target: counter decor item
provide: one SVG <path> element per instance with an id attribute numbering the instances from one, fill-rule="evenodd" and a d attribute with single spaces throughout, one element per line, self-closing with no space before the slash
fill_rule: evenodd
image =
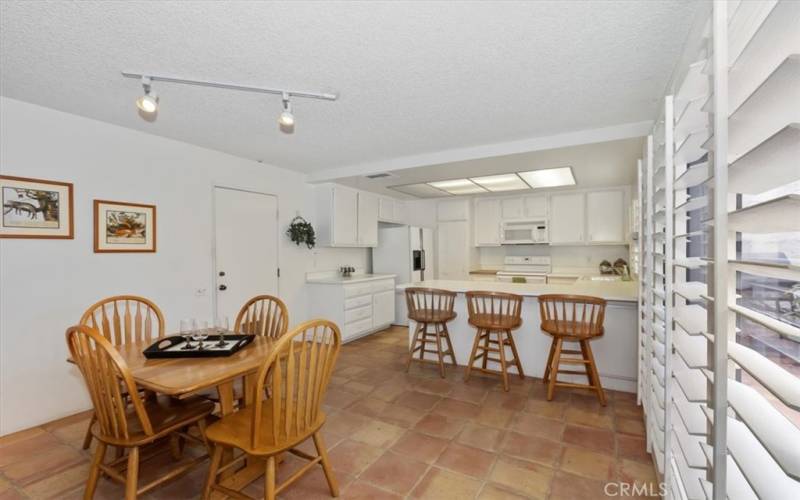
<path id="1" fill-rule="evenodd" d="M 309 249 L 313 249 L 316 241 L 315 231 L 312 225 L 302 217 L 298 215 L 291 222 L 286 233 L 294 243 L 299 246 L 303 242 Z"/>
<path id="2" fill-rule="evenodd" d="M 156 252 L 156 206 L 135 203 L 100 200 L 94 200 L 94 253 Z"/>
<path id="3" fill-rule="evenodd" d="M 339 268 L 339 271 L 343 278 L 344 277 L 349 278 L 355 270 L 355 268 L 351 266 L 343 266 Z"/>
<path id="4" fill-rule="evenodd" d="M 73 239 L 73 185 L 69 183 L 0 175 L 0 199 L 2 199 L 2 217 L 0 221 L 0 238 Z"/>
<path id="5" fill-rule="evenodd" d="M 606 275 L 614 274 L 614 270 L 611 264 L 608 260 L 604 260 L 599 264 L 599 269 L 601 274 Z"/>

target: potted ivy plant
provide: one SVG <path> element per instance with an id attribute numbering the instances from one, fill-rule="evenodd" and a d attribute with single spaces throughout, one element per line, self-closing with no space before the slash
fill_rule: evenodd
<path id="1" fill-rule="evenodd" d="M 299 246 L 302 242 L 310 249 L 314 249 L 316 238 L 314 229 L 312 225 L 302 217 L 298 215 L 291 222 L 286 233 L 290 238 L 294 242 Z"/>

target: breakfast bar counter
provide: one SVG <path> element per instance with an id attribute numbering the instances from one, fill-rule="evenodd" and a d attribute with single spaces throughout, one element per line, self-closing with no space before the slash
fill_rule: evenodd
<path id="1" fill-rule="evenodd" d="M 604 388 L 632 392 L 636 392 L 637 370 L 637 296 L 638 285 L 637 281 L 602 281 L 580 280 L 572 284 L 521 284 L 502 282 L 486 282 L 443 280 L 427 280 L 422 282 L 399 284 L 396 289 L 401 293 L 408 287 L 439 288 L 457 293 L 454 307 L 457 317 L 448 326 L 459 369 L 463 370 L 468 361 L 476 329 L 469 324 L 465 292 L 472 290 L 492 291 L 518 294 L 524 297 L 522 309 L 522 326 L 512 332 L 520 357 L 525 375 L 539 378 L 543 376 L 552 338 L 540 330 L 539 295 L 556 294 L 590 295 L 608 300 L 605 317 L 605 335 L 592 341 L 592 348 Z M 586 377 L 575 375 L 559 375 L 559 380 L 586 383 Z M 409 324 L 409 343 L 412 339 L 416 324 L 412 320 Z M 435 354 L 426 353 L 426 359 L 435 360 Z M 516 372 L 511 367 L 508 374 Z M 449 365 L 448 370 L 456 369 Z"/>

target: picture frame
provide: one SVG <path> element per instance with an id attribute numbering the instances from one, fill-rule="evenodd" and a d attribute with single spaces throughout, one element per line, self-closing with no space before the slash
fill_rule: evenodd
<path id="1" fill-rule="evenodd" d="M 74 239 L 74 219 L 73 184 L 66 182 L 11 176 L 0 175 L 0 204 L 2 208 L 0 215 L 0 238 L 37 239 Z"/>
<path id="2" fill-rule="evenodd" d="M 94 220 L 94 253 L 156 253 L 157 230 L 156 221 L 156 205 L 95 199 L 93 204 Z"/>

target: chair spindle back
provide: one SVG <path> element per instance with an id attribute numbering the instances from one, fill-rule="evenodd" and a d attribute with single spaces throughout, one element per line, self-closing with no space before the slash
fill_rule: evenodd
<path id="1" fill-rule="evenodd" d="M 106 298 L 96 303 L 87 309 L 80 319 L 80 324 L 89 326 L 100 331 L 105 338 L 115 346 L 139 342 L 152 342 L 154 338 L 159 338 L 165 336 L 165 324 L 163 315 L 159 308 L 151 301 L 145 298 L 131 295 L 122 295 Z"/>
<path id="2" fill-rule="evenodd" d="M 149 418 L 132 377 L 125 362 L 110 341 L 95 328 L 85 325 L 75 325 L 66 330 L 66 338 L 72 359 L 76 364 L 82 374 L 91 398 L 98 423 L 103 437 L 122 440 L 130 437 L 126 410 L 130 402 L 140 422 L 141 428 L 148 435 L 153 435 L 153 429 Z"/>
<path id="3" fill-rule="evenodd" d="M 420 320 L 429 319 L 433 320 L 436 317 L 445 317 L 453 314 L 456 293 L 451 291 L 440 289 L 413 287 L 405 289 L 405 293 L 409 318 L 416 321 Z"/>
<path id="4" fill-rule="evenodd" d="M 468 309 L 468 313 L 470 318 L 480 317 L 482 322 L 486 323 L 499 324 L 513 323 L 520 320 L 523 297 L 519 295 L 509 293 L 485 291 L 468 291 L 466 294 Z"/>
<path id="5" fill-rule="evenodd" d="M 607 303 L 605 299 L 590 296 L 552 294 L 538 296 L 542 325 L 542 329 L 552 334 L 569 337 L 588 338 L 602 335 L 605 310 Z"/>
<path id="6" fill-rule="evenodd" d="M 324 397 L 341 346 L 341 334 L 337 325 L 327 320 L 318 319 L 306 322 L 298 326 L 278 340 L 274 349 L 260 370 L 254 385 L 255 397 L 251 435 L 252 445 L 255 447 L 261 433 L 260 425 L 263 411 L 270 411 L 264 405 L 270 405 L 273 416 L 273 445 L 304 435 L 317 420 Z M 270 389 L 271 399 L 262 400 L 265 383 Z"/>
<path id="7" fill-rule="evenodd" d="M 288 310 L 283 301 L 276 297 L 268 295 L 259 295 L 249 300 L 240 310 L 235 321 L 234 331 L 243 334 L 264 336 L 272 338 L 278 338 L 284 335 L 288 329 Z"/>

